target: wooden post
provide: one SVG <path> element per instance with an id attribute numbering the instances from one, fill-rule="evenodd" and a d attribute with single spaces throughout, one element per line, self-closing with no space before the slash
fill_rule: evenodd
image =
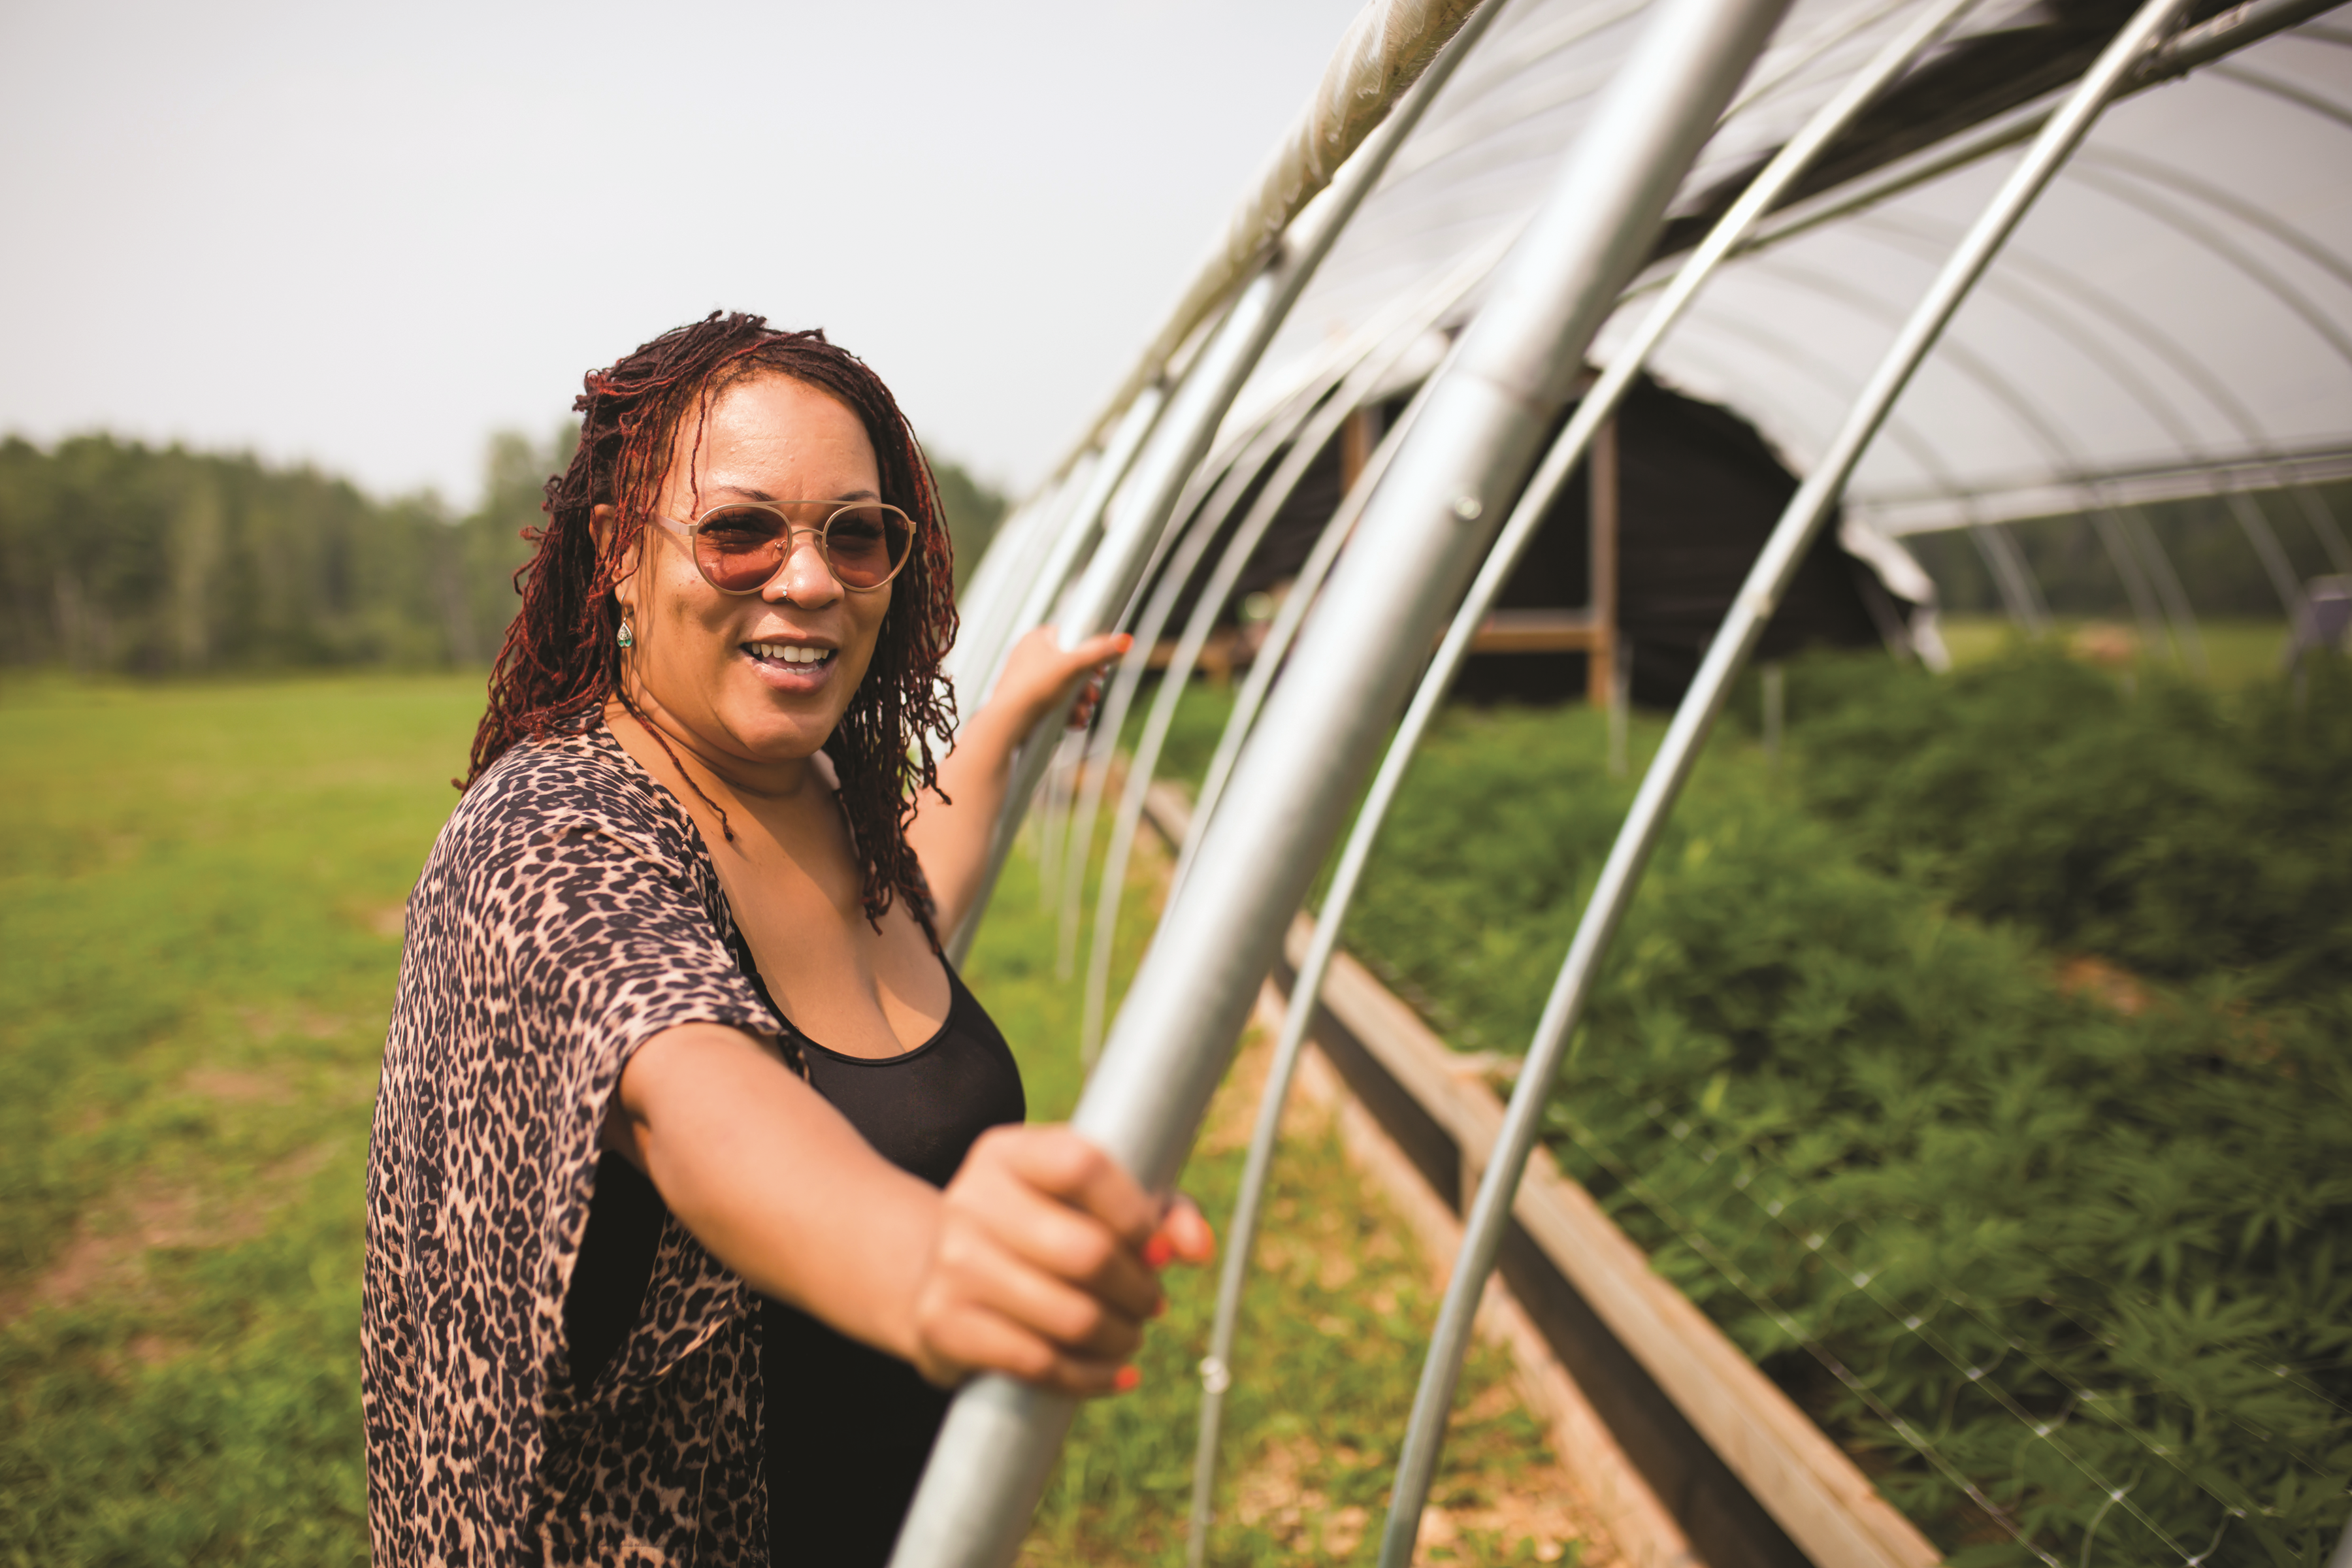
<path id="1" fill-rule="evenodd" d="M 1609 705 L 1614 696 L 1617 657 L 1617 575 L 1619 514 L 1617 426 L 1613 417 L 1595 433 L 1588 458 L 1589 578 L 1591 597 L 1591 639 L 1588 661 L 1588 701 L 1596 706 Z"/>
<path id="2" fill-rule="evenodd" d="M 1342 497 L 1350 492 L 1368 464 L 1381 435 L 1381 409 L 1375 405 L 1367 405 L 1351 412 L 1339 427 L 1340 493 Z"/>

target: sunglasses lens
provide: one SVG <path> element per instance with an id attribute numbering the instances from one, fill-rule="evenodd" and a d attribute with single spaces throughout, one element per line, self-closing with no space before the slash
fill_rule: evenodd
<path id="1" fill-rule="evenodd" d="M 844 586 L 855 589 L 876 587 L 889 580 L 904 564 L 911 546 L 912 530 L 908 518 L 891 506 L 877 504 L 848 507 L 833 516 L 825 533 L 825 549 L 830 566 Z"/>
<path id="2" fill-rule="evenodd" d="M 781 563 L 783 521 L 774 513 L 755 507 L 723 510 L 709 516 L 695 536 L 696 560 L 705 577 L 716 586 L 727 592 L 747 592 L 760 587 L 773 576 Z"/>

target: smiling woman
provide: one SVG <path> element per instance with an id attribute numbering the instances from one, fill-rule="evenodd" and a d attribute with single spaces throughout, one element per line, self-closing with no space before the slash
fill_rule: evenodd
<path id="1" fill-rule="evenodd" d="M 928 468 L 889 393 L 863 363 L 822 337 L 714 314 L 587 378 L 579 453 L 550 494 L 460 803 L 416 883 L 371 1150 L 364 1353 L 371 1523 L 376 1562 L 884 1562 L 954 1384 L 993 1370 L 1086 1394 L 1129 1387 L 1142 1323 L 1162 1307 L 1156 1268 L 1209 1248 L 1197 1212 L 1157 1200 L 1067 1129 L 1023 1127 L 1023 1089 L 1003 1039 L 943 959 L 936 934 L 970 903 L 1015 747 L 1120 641 L 1030 639 L 944 759 L 929 749 L 953 710 L 939 667 L 954 631 L 949 551 Z"/>

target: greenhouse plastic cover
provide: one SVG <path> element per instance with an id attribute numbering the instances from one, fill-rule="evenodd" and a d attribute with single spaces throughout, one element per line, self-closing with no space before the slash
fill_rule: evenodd
<path id="1" fill-rule="evenodd" d="M 2343 171 L 2352 167 L 2352 30 L 2327 14 L 2116 103 L 2015 235 L 1914 382 L 1848 488 L 1849 513 L 1892 532 L 2074 510 L 2098 500 L 2352 476 L 2352 216 Z M 1507 8 L 1439 96 L 1308 288 L 1225 424 L 1227 443 L 1269 416 L 1402 302 L 1499 252 L 1542 200 L 1562 157 L 1645 19 L 1638 0 L 1503 0 Z M 1734 258 L 1652 360 L 1662 379 L 1751 419 L 1801 473 L 1822 448 L 1943 257 L 2021 154 L 2011 146 Z M 1766 237 L 1915 162 L 2043 110 L 2123 17 L 2116 0 L 1985 0 L 1826 154 L 1822 174 L 1842 183 L 1765 221 Z M 1799 0 L 1677 195 L 1662 251 L 1686 247 L 1748 175 L 1916 13 L 1901 0 Z M 1249 245 L 1247 224 L 1280 210 L 1286 175 L 1271 170 L 1227 236 L 1229 255 Z M 1649 299 L 1638 287 L 1593 349 L 1604 363 Z M 1287 139 L 1274 170 L 1302 166 L 1313 149 Z M 1475 287 L 1445 319 L 1456 328 L 1478 305 Z M 1661 279 L 1679 258 L 1664 253 L 1646 277 Z"/>

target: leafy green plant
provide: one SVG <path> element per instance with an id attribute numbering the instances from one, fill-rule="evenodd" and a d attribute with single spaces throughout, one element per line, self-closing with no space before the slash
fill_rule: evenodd
<path id="1" fill-rule="evenodd" d="M 2067 993 L 2033 930 L 1953 912 L 1951 858 L 1910 850 L 1909 823 L 1872 801 L 1789 782 L 1736 742 L 1709 755 L 1668 830 L 1618 941 L 1549 1108 L 1550 1144 L 1673 1279 L 1862 1461 L 1889 1496 L 1962 1562 L 2317 1563 L 2341 1525 L 2352 1461 L 2352 1061 L 2311 1011 L 2250 1012 L 2229 984 L 2155 989 L 2137 1016 Z M 1415 767 L 1349 925 L 1350 942 L 1462 1045 L 1523 1047 L 1631 792 L 1605 773 L 1600 720 L 1579 711 L 1452 715 Z M 1825 766 L 1833 716 L 1864 710 L 1820 695 L 1843 673 L 1828 667 L 1794 689 L 1827 712 L 1807 731 L 1802 773 Z M 2260 783 L 2206 795 L 2207 826 L 2258 807 Z M 2000 747 L 2008 766 L 2043 771 L 2028 730 Z M 2089 703 L 2056 669 L 2042 703 Z M 1812 799 L 1855 800 L 1843 818 Z"/>
<path id="2" fill-rule="evenodd" d="M 1800 662 L 1790 670 L 1789 704 L 1801 795 L 1815 812 L 1841 825 L 1869 863 L 1925 881 L 1965 911 L 2018 922 L 2059 947 L 2103 953 L 2145 973 L 2183 980 L 2226 976 L 2255 999 L 2325 1005 L 2352 984 L 2352 679 L 2341 659 L 2316 660 L 2299 689 L 2282 679 L 2255 683 L 2228 700 L 2155 668 L 2126 683 L 2047 650 L 2022 647 L 1942 679 L 1887 659 L 1824 658 Z"/>

